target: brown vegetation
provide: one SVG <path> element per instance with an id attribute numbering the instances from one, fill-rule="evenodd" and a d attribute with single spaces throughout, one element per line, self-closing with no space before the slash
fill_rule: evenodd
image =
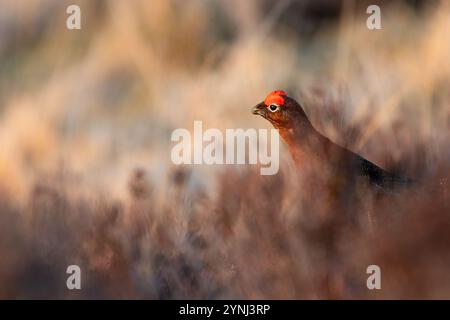
<path id="1" fill-rule="evenodd" d="M 365 27 L 366 14 L 346 1 L 339 16 L 320 22 L 305 35 L 302 25 L 289 24 L 301 10 L 289 10 L 291 2 L 223 1 L 129 1 L 79 1 L 83 19 L 81 32 L 65 30 L 65 1 L 50 1 L 44 6 L 27 1 L 3 0 L 0 21 L 0 298 L 341 298 L 449 298 L 450 201 L 449 197 L 450 85 L 450 8 L 446 3 L 432 2 L 418 11 L 397 1 L 383 11 L 383 30 L 371 31 Z M 170 132 L 179 127 L 190 128 L 194 120 L 203 120 L 205 126 L 220 128 L 270 128 L 268 123 L 250 114 L 249 109 L 272 89 L 284 88 L 302 103 L 313 124 L 325 135 L 389 170 L 420 180 L 422 186 L 408 190 L 397 197 L 379 199 L 361 189 L 353 206 L 332 210 L 311 190 L 308 175 L 297 176 L 285 148 L 279 175 L 262 177 L 254 167 L 174 167 L 170 161 Z M 77 263 L 82 268 L 82 291 L 69 291 L 66 287 L 66 266 Z M 376 264 L 382 268 L 382 290 L 366 290 L 366 266 Z M 335 216 L 354 213 L 364 218 L 335 224 Z"/>

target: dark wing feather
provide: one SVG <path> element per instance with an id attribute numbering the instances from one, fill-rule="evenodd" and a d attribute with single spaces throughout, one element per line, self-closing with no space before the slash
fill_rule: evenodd
<path id="1" fill-rule="evenodd" d="M 415 181 L 409 178 L 400 176 L 390 173 L 358 155 L 354 154 L 352 165 L 354 171 L 360 176 L 364 176 L 368 178 L 371 184 L 381 188 L 385 190 L 392 190 L 413 185 Z"/>

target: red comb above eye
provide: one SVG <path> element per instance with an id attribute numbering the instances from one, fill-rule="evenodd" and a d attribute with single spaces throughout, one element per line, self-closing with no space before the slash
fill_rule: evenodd
<path id="1" fill-rule="evenodd" d="M 267 106 L 271 104 L 282 105 L 284 104 L 285 100 L 285 98 L 284 97 L 288 94 L 284 91 L 280 90 L 278 90 L 271 92 L 266 98 L 264 101 L 264 102 Z"/>

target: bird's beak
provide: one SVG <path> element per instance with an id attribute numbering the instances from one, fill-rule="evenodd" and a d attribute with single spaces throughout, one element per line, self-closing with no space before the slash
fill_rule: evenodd
<path id="1" fill-rule="evenodd" d="M 264 117 L 263 109 L 264 103 L 259 103 L 259 104 L 253 107 L 251 111 L 253 113 L 251 114 L 260 115 Z"/>

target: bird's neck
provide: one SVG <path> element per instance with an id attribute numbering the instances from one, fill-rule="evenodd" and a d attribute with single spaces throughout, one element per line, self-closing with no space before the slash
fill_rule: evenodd
<path id="1" fill-rule="evenodd" d="M 313 158 L 323 159 L 323 156 L 327 151 L 328 140 L 317 131 L 308 120 L 301 120 L 290 128 L 278 128 L 280 135 L 287 145 L 293 158 L 297 165 L 301 165 L 305 164 Z"/>

